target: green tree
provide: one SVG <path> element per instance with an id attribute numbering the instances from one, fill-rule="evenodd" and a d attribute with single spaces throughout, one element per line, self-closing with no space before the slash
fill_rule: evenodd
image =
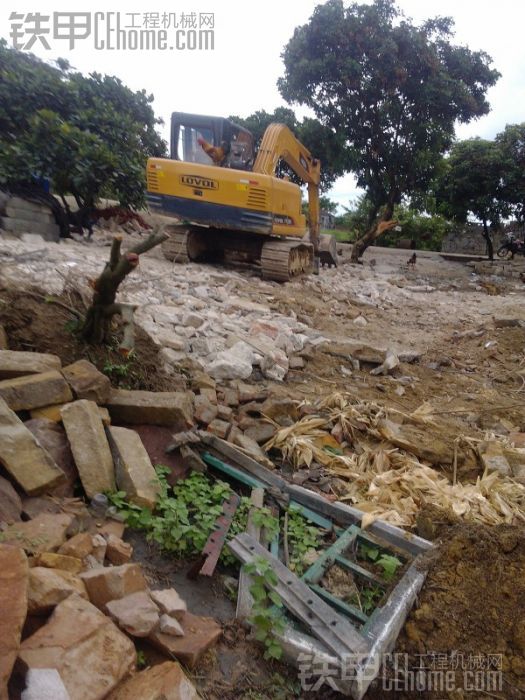
<path id="1" fill-rule="evenodd" d="M 452 147 L 449 157 L 445 159 L 445 164 L 437 185 L 437 204 L 441 212 L 459 222 L 466 222 L 469 214 L 481 222 L 483 227 L 483 236 L 486 242 L 488 257 L 493 260 L 493 246 L 490 228 L 495 229 L 499 226 L 501 219 L 509 215 L 510 207 L 504 200 L 502 193 L 502 185 L 505 168 L 502 154 L 499 144 L 493 141 L 476 138 L 458 142 Z"/>
<path id="2" fill-rule="evenodd" d="M 331 187 L 336 178 L 340 176 L 345 172 L 346 162 L 344 139 L 337 135 L 334 130 L 321 124 L 317 119 L 305 118 L 300 122 L 293 111 L 285 107 L 278 107 L 271 113 L 261 109 L 246 117 L 233 116 L 229 117 L 234 122 L 246 128 L 254 135 L 256 147 L 259 146 L 266 129 L 271 123 L 284 123 L 321 163 L 321 189 L 325 191 Z M 285 166 L 281 164 L 278 175 L 288 174 L 295 182 L 300 182 Z"/>
<path id="3" fill-rule="evenodd" d="M 346 8 L 341 0 L 329 0 L 326 4 L 317 6 L 309 22 L 296 28 L 283 53 L 285 72 L 278 82 L 280 92 L 289 103 L 298 103 L 310 107 L 322 123 L 344 138 L 348 147 L 346 169 L 355 171 L 359 187 L 365 189 L 374 214 L 370 227 L 354 246 L 353 259 L 357 260 L 366 248 L 383 232 L 394 226 L 394 208 L 402 198 L 425 190 L 432 179 L 436 165 L 453 140 L 455 122 L 464 123 L 489 112 L 485 96 L 487 89 L 495 83 L 500 74 L 491 67 L 491 59 L 486 53 L 453 44 L 453 21 L 449 18 L 430 19 L 418 26 L 402 15 L 392 0 L 376 0 L 371 4 L 353 3 Z"/>
<path id="4" fill-rule="evenodd" d="M 161 121 L 155 118 L 151 105 L 153 98 L 144 91 L 133 92 L 117 78 L 94 73 L 86 77 L 70 70 L 68 61 L 58 61 L 56 68 L 31 55 L 8 48 L 4 41 L 0 41 L 0 185 L 28 184 L 36 177 L 50 178 L 55 193 L 61 196 L 67 209 L 65 195 L 74 195 L 79 208 L 92 208 L 100 196 L 116 197 L 123 206 L 139 206 L 143 204 L 145 191 L 145 165 L 147 157 L 164 155 L 167 147 L 155 129 Z"/>
<path id="5" fill-rule="evenodd" d="M 501 196 L 510 208 L 511 212 L 520 224 L 525 223 L 525 122 L 520 124 L 507 125 L 504 131 L 496 136 L 496 142 L 499 147 L 503 162 L 501 190 Z"/>

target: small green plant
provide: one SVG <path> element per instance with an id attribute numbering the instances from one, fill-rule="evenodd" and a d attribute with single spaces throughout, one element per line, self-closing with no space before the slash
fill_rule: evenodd
<path id="1" fill-rule="evenodd" d="M 71 335 L 75 335 L 79 333 L 82 326 L 82 321 L 78 318 L 74 318 L 76 319 L 71 319 L 67 321 L 64 325 L 64 330 Z"/>
<path id="2" fill-rule="evenodd" d="M 378 586 L 371 586 L 365 587 L 358 594 L 356 593 L 352 602 L 356 602 L 362 611 L 367 615 L 371 614 L 382 597 L 385 592 Z"/>
<path id="3" fill-rule="evenodd" d="M 136 653 L 136 666 L 138 670 L 144 669 L 148 665 L 144 652 L 145 651 L 139 650 Z"/>
<path id="4" fill-rule="evenodd" d="M 108 360 L 105 363 L 102 370 L 108 377 L 113 378 L 126 378 L 131 370 L 131 362 L 127 361 L 123 363 L 113 363 Z"/>
<path id="5" fill-rule="evenodd" d="M 396 557 L 394 555 L 382 554 L 379 549 L 367 544 L 361 543 L 359 547 L 359 553 L 362 559 L 367 559 L 373 562 L 374 564 L 382 569 L 382 576 L 387 581 L 391 581 L 394 577 L 399 567 L 402 566 L 402 562 Z"/>
<path id="6" fill-rule="evenodd" d="M 255 628 L 255 636 L 257 640 L 263 643 L 265 647 L 264 658 L 269 659 L 281 659 L 283 648 L 274 635 L 284 632 L 286 625 L 281 609 L 283 604 L 279 595 L 273 590 L 267 590 L 277 585 L 278 579 L 270 563 L 262 557 L 255 557 L 253 562 L 244 565 L 244 569 L 252 578 L 252 584 L 249 589 L 254 601 L 251 614 L 248 620 Z"/>
<path id="7" fill-rule="evenodd" d="M 290 553 L 290 569 L 294 571 L 297 576 L 301 576 L 305 571 L 308 568 L 304 561 L 305 556 L 309 550 L 317 550 L 321 545 L 321 533 L 317 527 L 309 524 L 298 508 L 291 505 L 288 510 L 288 523 L 287 528 Z M 281 526 L 282 531 L 284 527 L 283 520 Z"/>

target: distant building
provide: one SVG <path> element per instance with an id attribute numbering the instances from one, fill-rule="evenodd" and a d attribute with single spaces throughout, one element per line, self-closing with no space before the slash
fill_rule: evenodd
<path id="1" fill-rule="evenodd" d="M 335 216 L 331 213 L 326 210 L 321 209 L 320 214 L 320 227 L 323 229 L 335 229 Z"/>

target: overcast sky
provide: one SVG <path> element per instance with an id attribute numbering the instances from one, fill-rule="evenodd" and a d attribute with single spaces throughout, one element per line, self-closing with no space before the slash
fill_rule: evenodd
<path id="1" fill-rule="evenodd" d="M 247 115 L 258 109 L 270 111 L 284 103 L 276 88 L 276 81 L 283 71 L 280 54 L 296 26 L 306 22 L 319 2 L 315 0 L 266 0 L 258 3 L 235 0 L 152 0 L 148 2 L 107 0 L 105 4 L 73 3 L 69 0 L 34 0 L 30 2 L 5 3 L 0 13 L 0 35 L 11 43 L 11 12 L 51 15 L 55 12 L 120 12 L 121 25 L 142 24 L 145 13 L 176 13 L 179 24 L 183 13 L 208 13 L 214 13 L 215 48 L 211 51 L 171 50 L 161 51 L 95 50 L 92 36 L 77 41 L 74 50 L 69 50 L 69 41 L 48 35 L 50 50 L 46 50 L 38 41 L 31 50 L 43 59 L 51 60 L 61 56 L 67 58 L 75 68 L 85 73 L 96 71 L 118 75 L 131 89 L 144 89 L 154 94 L 154 111 L 168 123 L 172 110 L 226 116 L 230 114 Z M 436 15 L 450 15 L 455 19 L 456 41 L 476 50 L 482 49 L 490 55 L 502 76 L 489 95 L 492 112 L 480 120 L 458 127 L 458 137 L 480 136 L 491 138 L 508 124 L 525 121 L 525 45 L 523 38 L 525 23 L 525 3 L 518 0 L 397 0 L 402 10 L 417 21 Z M 349 174 L 337 181 L 330 195 L 340 203 L 346 204 L 356 193 L 354 179 Z M 167 30 L 170 44 L 175 36 L 175 28 L 171 25 Z M 30 39 L 27 34 L 21 41 Z M 138 13 L 132 18 L 128 13 Z"/>

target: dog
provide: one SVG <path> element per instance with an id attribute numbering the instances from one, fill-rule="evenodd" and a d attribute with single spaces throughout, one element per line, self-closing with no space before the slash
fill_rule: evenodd
<path id="1" fill-rule="evenodd" d="M 415 267 L 417 258 L 416 253 L 414 252 L 407 262 L 407 266 L 410 266 Z"/>

